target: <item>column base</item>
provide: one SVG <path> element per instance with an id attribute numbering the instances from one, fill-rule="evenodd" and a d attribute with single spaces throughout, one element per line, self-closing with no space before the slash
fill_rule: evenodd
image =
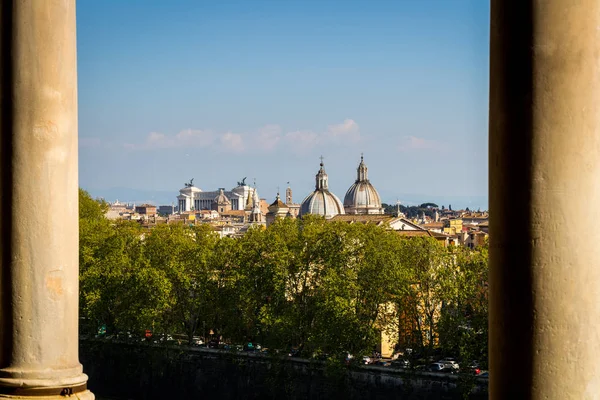
<path id="1" fill-rule="evenodd" d="M 4 387 L 0 388 L 0 399 L 49 399 L 61 399 L 70 398 L 84 400 L 95 400 L 95 395 L 87 389 L 87 385 L 85 383 L 80 385 L 68 387 L 63 386 L 35 388 L 13 387 Z"/>
<path id="2" fill-rule="evenodd" d="M 6 385 L 0 386 L 0 399 L 61 399 L 70 398 L 86 400 L 92 400 L 96 397 L 87 389 L 87 376 L 84 375 L 86 379 L 82 383 L 80 379 L 77 383 L 67 383 L 63 382 L 52 385 Z"/>
<path id="3" fill-rule="evenodd" d="M 26 395 L 0 394 L 0 399 L 20 399 L 27 400 L 25 399 L 36 400 L 63 400 L 67 399 L 90 400 L 94 400 L 95 398 L 94 394 L 90 391 L 86 389 L 86 390 L 82 392 L 74 393 L 71 395 Z"/>

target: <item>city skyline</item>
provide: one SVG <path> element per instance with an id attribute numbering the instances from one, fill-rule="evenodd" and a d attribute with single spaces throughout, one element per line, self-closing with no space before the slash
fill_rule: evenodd
<path id="1" fill-rule="evenodd" d="M 324 156 L 332 191 L 342 198 L 354 179 L 361 152 L 370 168 L 370 177 L 385 203 L 431 201 L 458 207 L 487 208 L 487 142 L 489 5 L 485 2 L 469 1 L 454 3 L 439 1 L 411 2 L 251 2 L 127 2 L 107 1 L 100 4 L 78 3 L 80 186 L 113 202 L 110 193 L 155 192 L 159 205 L 161 193 L 172 192 L 171 203 L 184 183 L 192 177 L 202 190 L 233 186 L 242 177 L 256 178 L 261 198 L 274 199 L 277 189 L 291 183 L 297 203 L 313 190 L 320 155 Z"/>

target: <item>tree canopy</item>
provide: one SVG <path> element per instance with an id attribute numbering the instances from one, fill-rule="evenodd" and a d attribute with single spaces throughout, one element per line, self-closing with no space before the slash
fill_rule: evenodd
<path id="1" fill-rule="evenodd" d="M 327 221 L 313 215 L 302 219 L 278 219 L 266 229 L 252 228 L 240 239 L 221 238 L 207 225 L 162 224 L 145 231 L 135 222 L 111 222 L 104 218 L 105 205 L 80 191 L 81 285 L 81 313 L 91 323 L 92 331 L 105 324 L 108 332 L 141 332 L 150 328 L 156 333 L 184 333 L 190 342 L 196 336 L 212 335 L 236 343 L 252 340 L 273 348 L 296 348 L 305 354 L 371 353 L 379 341 L 383 330 L 398 331 L 397 347 L 410 347 L 427 353 L 438 347 L 452 353 L 478 358 L 487 356 L 487 328 L 487 249 L 445 248 L 432 238 L 406 238 L 380 226 Z"/>

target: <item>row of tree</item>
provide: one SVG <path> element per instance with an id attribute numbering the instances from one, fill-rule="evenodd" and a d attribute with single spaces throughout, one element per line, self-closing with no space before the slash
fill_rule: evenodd
<path id="1" fill-rule="evenodd" d="M 418 218 L 424 214 L 430 218 L 434 218 L 435 210 L 437 207 L 437 205 L 433 203 L 425 203 L 418 206 L 408 206 L 400 205 L 399 207 L 400 211 L 409 219 Z M 393 215 L 397 214 L 398 209 L 397 205 L 383 203 L 382 205 L 385 214 Z"/>
<path id="2" fill-rule="evenodd" d="M 94 200 L 85 192 L 80 191 L 80 311 L 94 330 L 104 324 L 109 332 L 140 332 L 152 328 L 154 332 L 185 333 L 191 342 L 194 335 L 204 336 L 210 331 L 217 336 L 239 343 L 251 339 L 271 348 L 288 349 L 293 346 L 306 353 L 340 354 L 347 351 L 356 354 L 371 352 L 384 332 L 394 337 L 398 345 L 426 352 L 441 348 L 446 353 L 485 361 L 487 349 L 487 249 L 445 248 L 432 239 L 400 237 L 396 232 L 372 225 L 328 222 L 319 217 L 278 220 L 267 228 L 250 229 L 241 239 L 219 238 L 209 225 L 162 224 L 145 231 L 136 222 L 110 221 L 104 217 L 105 205 Z"/>

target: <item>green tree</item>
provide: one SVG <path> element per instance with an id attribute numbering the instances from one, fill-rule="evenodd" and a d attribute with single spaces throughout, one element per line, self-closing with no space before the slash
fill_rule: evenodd
<path id="1" fill-rule="evenodd" d="M 85 271 L 89 266 L 94 264 L 100 256 L 98 252 L 104 241 L 111 234 L 110 221 L 106 219 L 105 214 L 108 209 L 108 204 L 100 200 L 94 200 L 84 189 L 79 189 L 79 262 L 81 271 Z"/>
<path id="2" fill-rule="evenodd" d="M 211 268 L 211 259 L 218 237 L 211 227 L 204 224 L 192 227 L 181 224 L 166 224 L 156 226 L 150 231 L 145 240 L 145 249 L 149 266 L 162 273 L 168 282 L 166 286 L 170 288 L 170 303 L 161 320 L 163 330 L 184 331 L 188 337 L 188 342 L 191 343 L 200 326 L 207 318 L 206 313 L 213 308 L 213 301 L 211 287 L 215 280 Z"/>
<path id="3" fill-rule="evenodd" d="M 407 276 L 402 264 L 400 249 L 401 242 L 397 234 L 375 225 L 351 224 L 329 224 L 337 237 L 338 249 L 331 243 L 331 250 L 335 255 L 327 264 L 324 276 L 323 293 L 325 301 L 320 302 L 320 312 L 325 312 L 317 321 L 322 330 L 315 333 L 323 335 L 322 345 L 327 351 L 337 353 L 349 351 L 355 354 L 363 354 L 372 352 L 381 339 L 381 331 L 390 329 L 396 314 L 394 308 L 389 306 L 402 290 L 407 281 Z"/>
<path id="4" fill-rule="evenodd" d="M 241 325 L 239 315 L 240 294 L 237 289 L 241 276 L 239 268 L 240 246 L 240 240 L 228 237 L 224 237 L 217 242 L 213 251 L 210 268 L 214 278 L 213 284 L 209 286 L 210 295 L 213 300 L 212 307 L 205 312 L 203 322 L 203 329 L 212 329 L 217 336 L 223 336 L 230 339 L 238 340 Z"/>
<path id="5" fill-rule="evenodd" d="M 95 261 L 80 273 L 82 314 L 91 320 L 107 326 L 107 332 L 138 331 L 148 325 L 164 307 L 165 298 L 168 294 L 168 287 L 160 286 L 164 284 L 154 276 L 153 271 L 148 269 L 144 254 L 141 229 L 137 223 L 126 221 L 119 221 L 112 226 L 110 234 L 97 249 Z"/>
<path id="6" fill-rule="evenodd" d="M 409 274 L 409 280 L 410 284 L 406 286 L 405 296 L 400 306 L 406 314 L 413 320 L 415 328 L 413 341 L 421 350 L 425 350 L 430 353 L 437 342 L 438 338 L 437 324 L 446 299 L 447 287 L 447 281 L 452 275 L 454 267 L 454 262 L 448 251 L 434 239 L 417 237 L 403 240 L 403 246 L 402 253 L 405 266 Z"/>
<path id="7" fill-rule="evenodd" d="M 446 291 L 447 302 L 440 319 L 440 343 L 445 352 L 457 355 L 466 361 L 477 360 L 486 368 L 487 360 L 488 308 L 488 290 L 487 286 L 488 272 L 488 250 L 487 245 L 473 250 L 465 248 L 459 248 L 455 253 L 457 269 L 452 281 L 447 282 Z"/>

